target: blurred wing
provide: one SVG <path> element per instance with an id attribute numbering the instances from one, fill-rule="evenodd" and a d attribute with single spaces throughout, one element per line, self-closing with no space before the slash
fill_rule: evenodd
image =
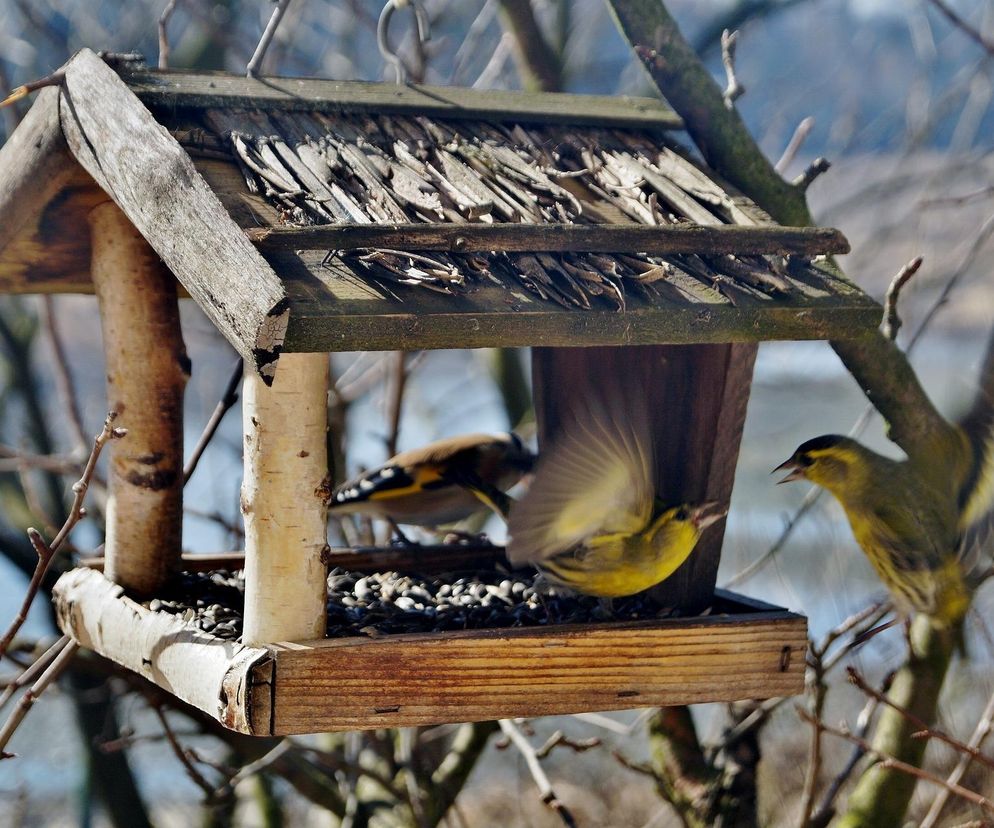
<path id="1" fill-rule="evenodd" d="M 964 535 L 959 552 L 961 567 L 967 582 L 974 588 L 978 587 L 981 583 L 994 574 L 994 511 L 972 525 Z"/>
<path id="2" fill-rule="evenodd" d="M 614 533 L 632 533 L 643 529 L 650 519 L 654 500 L 653 471 L 647 416 L 643 407 L 633 406 L 622 414 L 599 406 L 590 406 L 585 413 L 564 424 L 563 433 L 554 445 L 540 456 L 534 479 L 526 496 L 512 508 L 509 523 L 508 558 L 514 565 L 546 559 L 571 548 L 595 535 Z"/>
<path id="3" fill-rule="evenodd" d="M 994 507 L 994 334 L 988 342 L 986 355 L 980 373 L 977 393 L 972 408 L 960 422 L 960 426 L 969 444 L 970 466 L 959 494 L 960 528 L 966 532 L 973 524 L 986 518 Z"/>

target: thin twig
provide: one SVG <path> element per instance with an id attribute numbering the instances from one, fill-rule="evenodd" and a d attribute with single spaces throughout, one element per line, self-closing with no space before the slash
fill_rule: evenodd
<path id="1" fill-rule="evenodd" d="M 834 653 L 832 657 L 824 660 L 824 674 L 830 672 L 844 656 L 857 646 L 863 635 L 863 630 L 873 628 L 890 610 L 890 604 L 885 602 L 881 604 L 875 603 L 861 611 L 852 615 L 828 632 L 819 645 L 812 644 L 812 653 L 823 659 L 833 644 L 850 632 L 854 633 L 848 644 Z M 733 727 L 724 734 L 721 747 L 722 750 L 742 739 L 748 732 L 762 725 L 774 711 L 792 697 L 774 697 L 764 701 Z"/>
<path id="2" fill-rule="evenodd" d="M 74 498 L 65 522 L 50 545 L 40 535 L 33 527 L 27 530 L 28 537 L 38 554 L 38 562 L 18 614 L 0 641 L 0 659 L 4 655 L 13 639 L 25 621 L 30 607 L 55 556 L 74 527 L 85 514 L 82 504 L 100 454 L 104 446 L 109 440 L 123 438 L 127 433 L 125 429 L 112 427 L 116 412 L 107 414 L 102 431 L 96 436 L 92 450 L 81 477 L 72 487 Z"/>
<path id="3" fill-rule="evenodd" d="M 882 329 L 885 336 L 891 340 L 895 340 L 902 324 L 898 311 L 898 304 L 900 293 L 904 286 L 919 270 L 923 262 L 923 256 L 917 256 L 906 264 L 893 278 L 886 293 Z"/>
<path id="4" fill-rule="evenodd" d="M 36 469 L 57 474 L 65 474 L 78 473 L 82 463 L 80 459 L 69 455 L 41 455 L 19 450 L 6 445 L 0 444 L 0 472 L 17 472 L 32 469 Z"/>
<path id="5" fill-rule="evenodd" d="M 9 95 L 0 102 L 0 109 L 9 106 L 26 97 L 31 93 L 47 86 L 61 85 L 65 79 L 65 74 L 62 70 L 18 87 L 11 91 Z"/>
<path id="6" fill-rule="evenodd" d="M 811 731 L 806 769 L 802 792 L 800 818 L 799 825 L 803 828 L 810 826 L 817 788 L 822 766 L 822 729 L 814 726 Z M 825 679 L 825 666 L 821 657 L 816 656 L 811 659 L 811 671 L 813 675 L 809 683 L 811 689 L 810 716 L 813 721 L 822 721 L 827 693 Z"/>
<path id="7" fill-rule="evenodd" d="M 967 744 L 974 749 L 979 749 L 994 728 L 994 693 L 992 693 L 971 737 Z M 920 828 L 934 828 L 938 821 L 950 795 L 949 789 L 945 788 L 938 793 L 929 810 L 922 822 Z M 973 758 L 970 754 L 963 754 L 946 781 L 951 785 L 957 785 L 968 769 Z"/>
<path id="8" fill-rule="evenodd" d="M 933 6 L 949 20 L 953 25 L 981 47 L 989 55 L 994 56 L 994 42 L 985 37 L 981 32 L 966 21 L 944 0 L 930 0 Z"/>
<path id="9" fill-rule="evenodd" d="M 167 27 L 168 22 L 177 7 L 179 0 L 169 0 L 162 12 L 158 21 L 158 46 L 159 50 L 158 61 L 158 69 L 164 69 L 168 68 L 170 52 L 170 46 L 168 38 Z"/>
<path id="10" fill-rule="evenodd" d="M 808 821 L 811 828 L 823 828 L 829 824 L 835 814 L 833 803 L 847 781 L 866 753 L 862 746 L 855 745 L 847 763 L 833 779 L 827 788 L 817 808 Z M 871 723 L 878 704 L 877 699 L 869 698 L 857 718 L 856 735 L 864 739 L 869 732 Z M 887 692 L 894 673 L 890 672 L 885 680 L 883 692 Z"/>
<path id="11" fill-rule="evenodd" d="M 34 661 L 19 675 L 8 683 L 0 697 L 0 710 L 14 696 L 19 689 L 34 681 L 39 674 L 44 670 L 59 653 L 69 640 L 69 636 L 62 636 Z"/>
<path id="12" fill-rule="evenodd" d="M 949 206 L 960 206 L 976 200 L 988 197 L 994 194 L 994 185 L 989 185 L 960 195 L 939 197 L 924 199 L 918 202 L 920 207 Z"/>
<path id="13" fill-rule="evenodd" d="M 247 76 L 251 78 L 257 77 L 266 53 L 289 5 L 290 0 L 278 0 L 276 8 L 270 18 L 253 55 L 247 65 L 246 70 Z"/>
<path id="14" fill-rule="evenodd" d="M 51 662 L 39 678 L 22 697 L 13 711 L 0 730 L 0 759 L 8 758 L 13 755 L 5 752 L 7 744 L 35 702 L 63 671 L 68 665 L 79 646 L 75 641 L 68 640 L 63 644 L 59 653 Z"/>
<path id="15" fill-rule="evenodd" d="M 287 752 L 293 749 L 293 744 L 287 739 L 283 739 L 273 748 L 258 759 L 243 766 L 220 787 L 214 791 L 213 798 L 218 799 L 225 798 L 232 793 L 236 786 L 247 779 L 264 771 L 280 760 Z"/>
<path id="16" fill-rule="evenodd" d="M 835 728 L 813 718 L 804 709 L 798 708 L 798 713 L 801 718 L 828 733 L 849 741 L 859 746 L 868 754 L 878 758 L 880 767 L 891 768 L 919 779 L 930 782 L 941 787 L 990 813 L 994 813 L 994 802 L 975 792 L 955 784 L 951 784 L 941 777 L 902 761 L 891 755 L 873 748 L 869 742 L 846 730 Z"/>
<path id="17" fill-rule="evenodd" d="M 174 753 L 181 763 L 190 779 L 202 790 L 209 801 L 213 798 L 216 788 L 199 771 L 181 744 L 169 723 L 161 706 L 153 704 L 152 709 L 158 718 L 163 728 L 164 733 Z"/>
<path id="18" fill-rule="evenodd" d="M 238 390 L 243 374 L 243 365 L 240 358 L 234 367 L 221 398 L 217 404 L 189 458 L 183 470 L 184 485 L 188 482 L 195 470 L 204 451 L 216 432 L 224 416 L 235 404 L 239 398 Z"/>
<path id="19" fill-rule="evenodd" d="M 815 123 L 815 119 L 809 115 L 800 121 L 780 158 L 776 163 L 774 169 L 778 174 L 783 175 L 795 158 L 800 149 L 812 130 Z"/>
<path id="20" fill-rule="evenodd" d="M 818 157 L 791 183 L 802 191 L 806 191 L 814 180 L 831 168 L 831 163 L 826 159 L 822 157 Z"/>
<path id="21" fill-rule="evenodd" d="M 393 368 L 389 388 L 389 395 L 387 404 L 388 424 L 386 447 L 388 457 L 392 457 L 397 453 L 397 449 L 403 402 L 407 379 L 406 356 L 405 351 L 396 351 L 394 355 Z"/>
<path id="22" fill-rule="evenodd" d="M 734 102 L 745 93 L 746 89 L 738 80 L 735 70 L 735 55 L 738 39 L 738 32 L 725 29 L 721 36 L 721 54 L 727 80 L 726 88 L 723 92 L 723 97 L 726 108 L 730 110 L 734 109 Z"/>
<path id="23" fill-rule="evenodd" d="M 54 356 L 53 369 L 57 391 L 62 402 L 63 409 L 68 416 L 73 438 L 73 452 L 81 458 L 85 455 L 88 438 L 82 422 L 78 396 L 74 388 L 65 347 L 60 333 L 52 295 L 43 295 L 41 306 L 41 320 Z"/>
<path id="24" fill-rule="evenodd" d="M 548 756 L 555 748 L 560 746 L 568 748 L 577 753 L 581 753 L 601 745 L 601 739 L 597 737 L 592 737 L 585 739 L 578 740 L 567 737 L 561 730 L 557 730 L 548 738 L 544 744 L 535 751 L 535 754 L 538 759 L 542 759 Z"/>
<path id="25" fill-rule="evenodd" d="M 502 731 L 522 755 L 534 781 L 538 788 L 542 801 L 557 813 L 564 824 L 570 828 L 576 828 L 576 823 L 571 813 L 558 798 L 536 754 L 535 750 L 514 721 L 502 718 L 499 722 Z"/>
<path id="26" fill-rule="evenodd" d="M 847 670 L 850 682 L 867 695 L 893 709 L 910 722 L 921 730 L 917 733 L 913 734 L 913 738 L 934 738 L 946 743 L 958 751 L 969 756 L 974 760 L 994 770 L 994 759 L 971 746 L 930 725 L 901 706 L 897 705 L 878 691 L 868 685 L 856 669 L 850 666 Z"/>

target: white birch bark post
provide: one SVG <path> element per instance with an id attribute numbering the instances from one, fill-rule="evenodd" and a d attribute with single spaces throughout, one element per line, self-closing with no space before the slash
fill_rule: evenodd
<path id="1" fill-rule="evenodd" d="M 326 432 L 329 361 L 326 353 L 302 354 L 282 354 L 273 386 L 267 387 L 252 368 L 245 371 L 243 393 L 244 471 L 241 502 L 245 526 L 245 606 L 242 643 L 252 646 L 274 642 L 323 638 L 326 624 L 326 574 L 321 552 L 326 548 L 326 509 L 323 485 L 327 472 Z"/>
<path id="2" fill-rule="evenodd" d="M 128 436 L 110 446 L 109 493 L 105 546 L 106 576 L 138 596 L 154 594 L 176 570 L 181 556 L 183 461 L 182 397 L 189 374 L 189 363 L 182 338 L 174 277 L 116 204 L 108 202 L 95 207 L 89 215 L 92 244 L 92 276 L 99 302 L 106 366 L 108 408 L 118 413 L 117 425 L 128 429 Z"/>

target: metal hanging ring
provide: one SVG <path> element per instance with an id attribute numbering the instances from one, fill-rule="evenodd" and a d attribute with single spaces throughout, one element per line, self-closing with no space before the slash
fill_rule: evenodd
<path id="1" fill-rule="evenodd" d="M 410 6 L 414 11 L 419 41 L 423 44 L 431 39 L 429 18 L 419 0 L 387 0 L 381 12 L 377 27 L 377 44 L 383 59 L 394 67 L 397 84 L 405 84 L 407 75 L 406 69 L 402 61 L 389 45 L 388 38 L 388 29 L 391 18 L 395 10 Z"/>

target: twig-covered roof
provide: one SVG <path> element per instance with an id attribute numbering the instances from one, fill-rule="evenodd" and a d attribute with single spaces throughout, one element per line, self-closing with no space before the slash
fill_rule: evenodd
<path id="1" fill-rule="evenodd" d="M 824 255 L 849 249 L 837 230 L 781 227 L 692 158 L 672 137 L 680 122 L 662 102 L 654 101 L 285 79 L 249 80 L 228 75 L 141 71 L 116 75 L 85 49 L 67 65 L 58 118 L 72 156 L 120 206 L 235 347 L 263 369 L 281 352 L 351 349 L 709 342 L 846 336 L 878 320 L 878 307 L 836 272 Z M 43 220 L 87 199 L 46 194 L 45 216 L 25 222 L 18 241 L 0 252 L 0 280 L 53 279 L 51 289 L 65 289 L 65 281 L 32 271 L 26 254 L 59 234 Z M 70 271 L 87 247 L 66 253 Z M 12 169 L 23 150 L 6 154 Z M 25 193 L 27 176 L 9 196 Z"/>

